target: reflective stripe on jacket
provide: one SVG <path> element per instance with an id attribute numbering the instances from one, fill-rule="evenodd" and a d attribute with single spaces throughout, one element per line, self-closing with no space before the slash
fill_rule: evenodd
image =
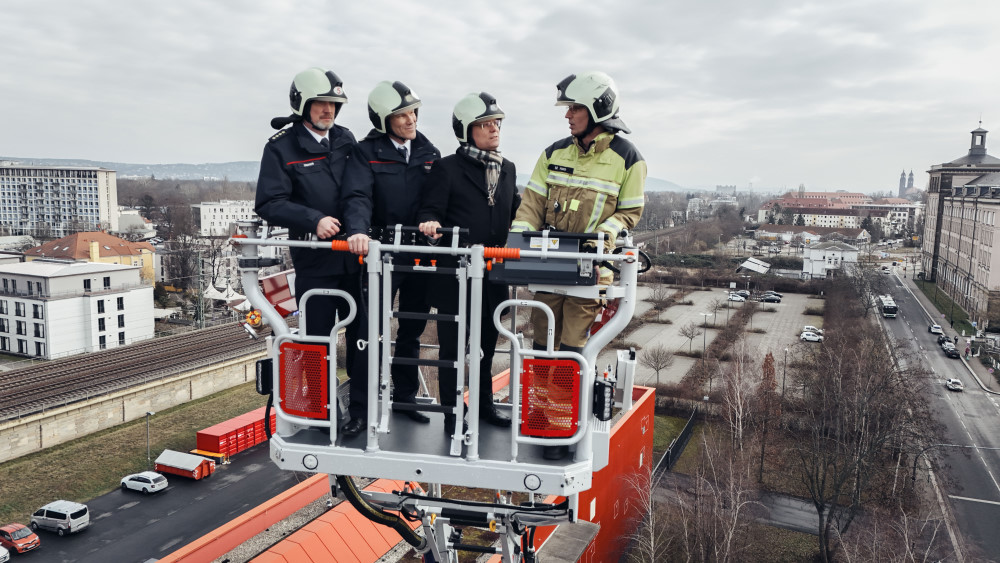
<path id="1" fill-rule="evenodd" d="M 620 136 L 605 132 L 598 135 L 587 151 L 582 151 L 575 138 L 570 137 L 557 142 L 547 148 L 539 158 L 524 193 L 522 202 L 512 226 L 514 231 L 539 230 L 546 226 L 562 231 L 586 233 L 601 231 L 607 233 L 612 241 L 622 229 L 633 229 L 641 216 L 644 203 L 644 186 L 646 174 L 646 163 L 633 144 Z"/>

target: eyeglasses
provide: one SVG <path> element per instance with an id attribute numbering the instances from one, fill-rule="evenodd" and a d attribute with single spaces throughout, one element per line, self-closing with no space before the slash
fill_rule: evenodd
<path id="1" fill-rule="evenodd" d="M 501 127 L 501 119 L 493 119 L 495 120 L 484 121 L 476 123 L 482 130 L 490 130 L 494 127 L 499 130 Z"/>

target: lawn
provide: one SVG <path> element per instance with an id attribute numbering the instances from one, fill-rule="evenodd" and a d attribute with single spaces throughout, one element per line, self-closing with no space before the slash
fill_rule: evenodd
<path id="1" fill-rule="evenodd" d="M 117 488 L 122 476 L 147 469 L 146 434 L 146 420 L 140 419 L 1 464 L 0 469 L 0 524 L 11 522 L 28 523 L 30 514 L 39 507 L 53 500 L 62 499 L 84 502 Z M 256 393 L 253 383 L 249 383 L 157 413 L 150 418 L 150 451 L 153 460 L 165 449 L 187 452 L 195 448 L 197 431 L 263 406 L 267 400 Z"/>
<path id="2" fill-rule="evenodd" d="M 937 309 L 937 314 L 932 312 L 932 316 L 938 324 L 945 326 L 949 324 L 957 331 L 975 335 L 975 328 L 970 324 L 967 313 L 950 298 L 948 294 L 938 288 L 937 284 L 924 281 L 917 281 L 917 285 L 925 295 Z"/>

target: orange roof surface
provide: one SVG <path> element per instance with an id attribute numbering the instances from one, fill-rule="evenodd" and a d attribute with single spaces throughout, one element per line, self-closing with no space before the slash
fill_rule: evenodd
<path id="1" fill-rule="evenodd" d="M 25 251 L 25 256 L 85 260 L 90 259 L 90 244 L 93 240 L 98 243 L 99 256 L 103 257 L 124 256 L 136 256 L 141 254 L 143 250 L 150 252 L 155 252 L 153 246 L 146 242 L 130 242 L 102 232 L 80 232 L 52 241 Z"/>

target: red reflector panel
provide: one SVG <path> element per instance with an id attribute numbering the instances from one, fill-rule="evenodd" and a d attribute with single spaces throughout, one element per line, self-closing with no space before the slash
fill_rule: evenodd
<path id="1" fill-rule="evenodd" d="M 321 345 L 286 342 L 281 345 L 279 351 L 279 377 L 281 408 L 290 414 L 313 419 L 329 419 L 328 408 L 329 400 L 327 346 Z"/>
<path id="2" fill-rule="evenodd" d="M 522 414 L 521 433 L 526 436 L 563 438 L 572 436 L 577 431 L 579 415 L 579 364 L 573 360 L 527 359 L 523 361 L 523 372 L 521 377 L 522 393 Z"/>

